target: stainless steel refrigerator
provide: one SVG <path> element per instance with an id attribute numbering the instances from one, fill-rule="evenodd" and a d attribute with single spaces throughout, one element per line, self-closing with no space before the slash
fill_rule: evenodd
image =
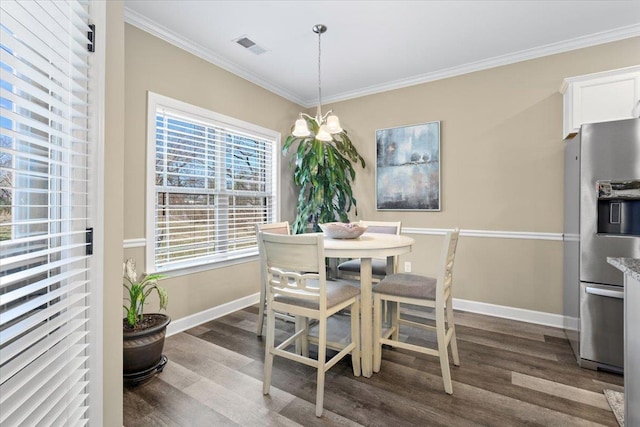
<path id="1" fill-rule="evenodd" d="M 607 257 L 629 257 L 640 258 L 640 119 L 623 120 L 582 125 L 579 135 L 565 143 L 564 270 L 563 306 L 565 319 L 565 328 L 580 367 L 623 371 L 623 307 L 624 289 L 622 273 L 607 263 Z"/>

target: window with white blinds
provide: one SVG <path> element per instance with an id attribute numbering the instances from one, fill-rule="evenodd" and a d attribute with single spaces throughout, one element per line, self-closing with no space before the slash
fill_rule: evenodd
<path id="1" fill-rule="evenodd" d="M 154 215 L 147 220 L 153 225 L 147 237 L 152 265 L 147 265 L 149 271 L 161 271 L 214 263 L 256 254 L 257 248 L 254 224 L 272 222 L 276 219 L 277 199 L 277 157 L 278 133 L 169 98 L 149 92 L 149 128 L 153 130 L 149 143 L 149 187 L 152 191 L 146 210 Z"/>
<path id="2" fill-rule="evenodd" d="M 23 1 L 1 0 L 0 5 L 0 272 L 0 426 L 53 425 L 83 425 L 87 423 L 89 396 L 89 299 L 91 288 L 88 271 L 85 238 L 87 224 L 88 98 L 88 1 Z"/>

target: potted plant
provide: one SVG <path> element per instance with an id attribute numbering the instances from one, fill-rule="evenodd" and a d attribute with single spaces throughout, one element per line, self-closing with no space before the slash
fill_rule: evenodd
<path id="1" fill-rule="evenodd" d="M 136 385 L 151 377 L 157 372 L 161 372 L 168 360 L 162 353 L 167 326 L 170 322 L 170 317 L 164 314 L 156 313 L 147 314 L 143 312 L 147 297 L 155 290 L 159 298 L 159 310 L 167 309 L 168 297 L 165 289 L 158 285 L 158 280 L 164 276 L 156 274 L 137 276 L 135 259 L 129 258 L 123 264 L 123 285 L 129 296 L 124 300 L 129 302 L 123 305 L 126 315 L 123 321 L 123 374 L 126 385 Z"/>
<path id="2" fill-rule="evenodd" d="M 327 142 L 321 141 L 316 138 L 320 125 L 316 119 L 308 117 L 304 117 L 310 130 L 310 136 L 299 137 L 291 135 L 287 138 L 283 147 L 283 154 L 286 155 L 293 145 L 297 143 L 297 148 L 290 161 L 290 166 L 295 164 L 294 177 L 294 182 L 299 189 L 296 211 L 296 218 L 292 226 L 293 232 L 297 234 L 305 232 L 309 224 L 314 232 L 320 231 L 318 224 L 338 221 L 348 222 L 348 213 L 353 207 L 357 216 L 356 200 L 352 193 L 351 184 L 355 177 L 355 170 L 352 163 L 359 164 L 364 168 L 365 161 L 352 143 L 345 130 L 331 134 L 332 140 Z"/>

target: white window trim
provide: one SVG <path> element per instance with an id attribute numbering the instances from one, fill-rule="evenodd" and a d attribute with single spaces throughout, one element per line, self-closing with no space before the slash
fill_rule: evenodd
<path id="1" fill-rule="evenodd" d="M 158 108 L 165 107 L 172 110 L 182 111 L 189 116 L 199 116 L 203 121 L 223 124 L 226 127 L 243 132 L 249 131 L 257 136 L 274 141 L 274 151 L 272 161 L 272 184 L 275 196 L 274 209 L 275 222 L 280 219 L 280 166 L 281 136 L 279 132 L 250 123 L 181 101 L 149 91 L 147 91 L 147 156 L 146 205 L 146 232 L 145 271 L 150 274 L 157 272 L 155 264 L 155 222 L 154 209 L 150 208 L 155 205 L 155 180 L 156 130 L 156 112 Z M 255 260 L 257 253 L 257 249 L 241 255 L 231 254 L 225 259 L 206 264 L 194 263 L 193 265 L 174 268 L 163 269 L 161 273 L 168 273 L 172 277 L 180 275 L 209 270 Z"/>

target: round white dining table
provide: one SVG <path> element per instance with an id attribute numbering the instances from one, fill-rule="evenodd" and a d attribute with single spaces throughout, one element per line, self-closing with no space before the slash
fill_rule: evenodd
<path id="1" fill-rule="evenodd" d="M 361 288 L 361 354 L 362 376 L 371 377 L 373 364 L 373 341 L 372 272 L 372 258 L 387 258 L 387 272 L 391 272 L 393 268 L 393 257 L 399 255 L 411 252 L 412 246 L 415 242 L 413 238 L 402 235 L 381 234 L 375 233 L 366 233 L 355 239 L 338 239 L 324 238 L 324 249 L 326 258 L 361 258 L 360 276 Z"/>

